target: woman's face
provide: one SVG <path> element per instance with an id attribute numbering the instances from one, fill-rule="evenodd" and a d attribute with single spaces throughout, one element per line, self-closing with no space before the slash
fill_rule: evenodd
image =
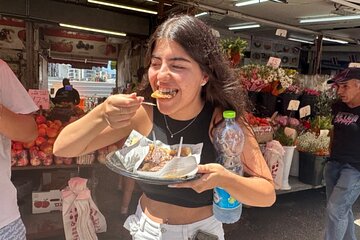
<path id="1" fill-rule="evenodd" d="M 174 41 L 165 39 L 161 39 L 156 41 L 155 47 L 152 53 L 150 67 L 148 71 L 149 81 L 154 92 L 156 90 L 172 96 L 169 98 L 157 98 L 157 104 L 160 112 L 175 119 L 182 120 L 187 120 L 193 118 L 201 111 L 203 103 L 200 96 L 201 88 L 208 81 L 208 77 L 200 68 L 197 62 L 194 61 L 179 44 Z"/>

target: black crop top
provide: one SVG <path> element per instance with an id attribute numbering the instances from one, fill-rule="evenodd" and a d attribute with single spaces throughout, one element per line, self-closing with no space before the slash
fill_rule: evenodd
<path id="1" fill-rule="evenodd" d="M 215 162 L 215 150 L 209 137 L 208 132 L 214 108 L 208 103 L 206 103 L 195 121 L 181 133 L 177 134 L 171 138 L 171 135 L 167 129 L 165 123 L 164 116 L 159 112 L 157 108 L 154 108 L 153 119 L 153 128 L 151 132 L 155 130 L 156 139 L 169 145 L 178 144 L 182 135 L 183 137 L 183 143 L 192 144 L 203 143 L 200 163 L 203 164 Z M 193 208 L 211 205 L 213 200 L 213 196 L 212 189 L 201 193 L 196 193 L 193 189 L 187 188 L 171 188 L 161 185 L 154 185 L 138 182 L 145 195 L 149 198 L 158 201 L 185 207 Z M 166 115 L 169 127 L 173 133 L 174 133 L 183 128 L 192 121 L 180 121 L 172 119 Z M 152 134 L 149 134 L 148 138 L 152 140 Z"/>

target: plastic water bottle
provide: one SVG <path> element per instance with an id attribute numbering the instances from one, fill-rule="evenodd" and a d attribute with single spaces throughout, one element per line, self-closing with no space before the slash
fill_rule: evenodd
<path id="1" fill-rule="evenodd" d="M 235 119 L 236 115 L 236 111 L 228 110 L 223 112 L 224 121 L 214 130 L 214 145 L 217 152 L 217 163 L 221 164 L 227 169 L 241 175 L 243 174 L 243 166 L 241 160 L 241 154 L 244 143 L 244 135 L 242 130 Z M 216 219 L 224 223 L 230 224 L 236 222 L 240 219 L 242 211 L 242 204 L 232 197 L 223 188 L 217 187 L 214 190 L 213 212 Z"/>

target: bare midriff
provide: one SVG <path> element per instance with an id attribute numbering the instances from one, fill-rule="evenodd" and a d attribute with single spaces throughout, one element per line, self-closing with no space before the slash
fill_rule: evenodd
<path id="1" fill-rule="evenodd" d="M 170 204 L 157 201 L 150 199 L 144 194 L 143 194 L 140 200 L 140 202 L 143 212 L 152 220 L 158 223 L 161 223 L 175 225 L 181 225 L 190 224 L 198 221 L 203 220 L 213 215 L 212 209 L 212 205 L 202 207 L 194 208 L 189 208 Z"/>

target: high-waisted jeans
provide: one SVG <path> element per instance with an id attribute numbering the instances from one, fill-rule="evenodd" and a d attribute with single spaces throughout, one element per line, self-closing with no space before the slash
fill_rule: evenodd
<path id="1" fill-rule="evenodd" d="M 213 234 L 217 236 L 219 240 L 224 240 L 224 231 L 221 223 L 212 216 L 208 218 L 191 224 L 179 225 L 160 224 L 155 222 L 146 216 L 141 207 L 139 203 L 135 214 L 129 216 L 124 223 L 124 227 L 129 231 L 132 236 L 132 239 L 137 240 L 191 240 L 197 231 L 201 229 L 205 232 Z"/>
<path id="2" fill-rule="evenodd" d="M 326 192 L 327 196 L 326 219 L 325 240 L 356 240 L 354 225 L 354 220 L 352 208 L 360 193 L 360 171 L 348 164 L 344 164 L 334 161 L 329 161 L 326 165 L 325 170 Z"/>

